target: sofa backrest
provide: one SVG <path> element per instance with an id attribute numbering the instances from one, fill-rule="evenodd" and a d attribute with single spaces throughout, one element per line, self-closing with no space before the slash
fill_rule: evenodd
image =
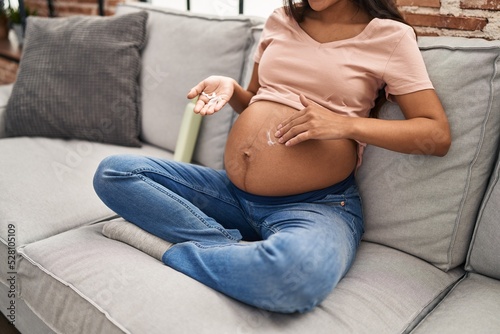
<path id="1" fill-rule="evenodd" d="M 209 15 L 193 14 L 140 3 L 127 3 L 117 6 L 116 15 L 143 10 L 148 11 L 147 43 L 142 55 L 141 91 L 142 95 L 142 125 L 141 138 L 144 142 L 174 151 L 184 110 L 188 102 L 186 95 L 191 88 L 210 75 L 218 75 L 229 76 L 241 83 L 243 75 L 243 69 L 254 42 L 251 28 L 262 23 L 264 19 L 243 16 L 233 17 L 218 17 Z M 223 154 L 226 139 L 234 117 L 234 111 L 228 106 L 219 112 L 203 119 L 199 136 L 193 158 L 195 162 L 215 168 L 222 168 Z"/>
<path id="2" fill-rule="evenodd" d="M 245 65 L 243 69 L 242 76 L 242 81 L 241 83 L 243 87 L 247 87 L 250 81 L 253 72 L 254 64 L 254 55 L 256 51 L 259 44 L 260 39 L 264 25 L 264 19 L 261 24 L 252 27 L 251 32 L 252 44 L 249 49 L 249 51 L 245 60 Z"/>
<path id="3" fill-rule="evenodd" d="M 228 107 L 229 112 L 225 111 L 224 123 L 222 124 L 212 116 L 203 119 L 203 121 L 193 156 L 193 162 L 215 168 L 224 168 L 223 155 L 227 138 L 231 127 L 239 115 Z M 239 83 L 246 89 L 250 81 L 254 65 L 253 55 L 259 43 L 265 19 L 261 18 L 251 18 L 252 25 L 250 29 L 250 43 L 245 51 L 245 55 Z M 227 121 L 230 123 L 225 123 Z"/>
<path id="4" fill-rule="evenodd" d="M 482 274 L 493 278 L 500 279 L 500 180 L 500 156 L 497 161 L 495 170 L 491 178 L 489 186 L 486 193 L 484 202 L 482 204 L 467 259 L 466 268 L 467 270 Z"/>
<path id="5" fill-rule="evenodd" d="M 365 240 L 391 246 L 431 262 L 445 271 L 464 263 L 480 204 L 488 184 L 500 138 L 500 75 L 497 70 L 500 48 L 500 42 L 439 37 L 420 37 L 419 42 L 430 76 L 447 112 L 452 130 L 453 144 L 445 158 L 417 155 L 404 155 L 369 146 L 365 152 L 364 161 L 357 176 L 362 196 L 366 222 Z M 142 94 L 143 118 L 142 137 L 144 141 L 170 150 L 174 149 L 188 90 L 202 79 L 213 74 L 227 75 L 236 79 L 244 86 L 248 85 L 253 65 L 252 56 L 260 36 L 265 19 L 243 17 L 225 18 L 191 14 L 140 4 L 127 4 L 118 6 L 117 14 L 146 9 L 150 15 L 148 22 L 148 43 L 143 53 Z M 223 152 L 227 135 L 236 115 L 229 107 L 215 115 L 204 118 L 193 159 L 197 163 L 216 168 L 223 168 Z M 381 111 L 381 118 L 402 119 L 402 113 L 396 104 L 387 103 Z M 419 143 L 424 152 L 432 149 L 433 137 Z M 193 45 L 199 45 L 199 52 L 195 52 Z"/>
<path id="6" fill-rule="evenodd" d="M 493 168 L 499 143 L 500 127 L 500 76 L 498 69 L 500 54 L 500 41 L 491 42 L 471 39 L 436 37 L 420 37 L 419 42 L 429 74 L 448 116 L 452 133 L 452 146 L 445 157 L 400 154 L 374 147 L 368 147 L 358 177 L 366 220 L 365 240 L 379 243 L 399 249 L 428 261 L 446 271 L 464 263 L 477 214 Z M 387 103 L 381 113 L 381 118 L 394 119 L 402 118 L 402 113 L 396 104 Z M 419 143 L 422 151 L 432 150 L 434 139 L 430 138 Z"/>

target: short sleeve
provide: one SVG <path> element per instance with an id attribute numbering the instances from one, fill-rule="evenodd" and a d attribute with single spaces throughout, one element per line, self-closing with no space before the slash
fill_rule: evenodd
<path id="1" fill-rule="evenodd" d="M 261 35 L 259 43 L 254 55 L 253 59 L 256 63 L 260 63 L 260 60 L 265 49 L 267 45 L 265 43 L 264 44 L 266 31 L 264 29 Z"/>
<path id="2" fill-rule="evenodd" d="M 429 78 L 428 73 L 416 40 L 415 34 L 412 28 L 408 29 L 395 48 L 387 63 L 383 77 L 383 79 L 386 84 L 385 88 L 387 97 L 390 95 L 399 95 L 411 93 L 422 90 L 434 88 Z"/>

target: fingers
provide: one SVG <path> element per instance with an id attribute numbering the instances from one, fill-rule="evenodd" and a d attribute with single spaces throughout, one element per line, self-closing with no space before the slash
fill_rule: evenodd
<path id="1" fill-rule="evenodd" d="M 216 93 L 206 94 L 204 91 L 207 87 L 204 80 L 197 85 L 191 89 L 187 95 L 187 99 L 192 99 L 198 97 L 198 99 L 196 103 L 193 111 L 198 114 L 205 115 L 209 115 L 221 109 L 225 103 L 221 103 L 222 99 L 218 97 Z"/>
<path id="2" fill-rule="evenodd" d="M 189 91 L 187 97 L 188 99 L 192 99 L 196 97 L 201 94 L 206 87 L 205 81 L 203 81 L 199 83 Z"/>
<path id="3" fill-rule="evenodd" d="M 300 102 L 301 102 L 304 107 L 308 107 L 310 105 L 310 101 L 306 98 L 304 94 L 301 93 L 299 97 Z"/>
<path id="4" fill-rule="evenodd" d="M 200 114 L 203 108 L 205 107 L 206 103 L 200 99 L 198 99 L 193 110 L 195 114 Z"/>
<path id="5" fill-rule="evenodd" d="M 307 124 L 299 122 L 298 121 L 298 125 L 294 125 L 290 123 L 280 129 L 276 132 L 275 136 L 278 140 L 278 142 L 287 146 L 292 146 L 304 141 L 310 139 L 310 130 Z"/>
<path id="6" fill-rule="evenodd" d="M 301 103 L 304 107 L 302 110 L 295 111 L 292 116 L 291 116 L 282 122 L 277 126 L 277 130 L 275 136 L 278 140 L 278 142 L 287 146 L 292 146 L 304 141 L 310 139 L 309 127 L 306 123 L 310 120 L 307 116 L 308 108 L 311 106 L 312 102 L 306 98 L 304 94 L 300 94 L 299 99 Z"/>
<path id="7" fill-rule="evenodd" d="M 209 115 L 213 114 L 223 108 L 227 101 L 223 96 L 217 96 L 214 92 L 212 95 L 206 94 L 202 92 L 194 108 L 194 112 L 203 115 Z"/>
<path id="8" fill-rule="evenodd" d="M 205 115 L 210 115 L 220 110 L 228 101 L 227 94 L 220 94 L 221 89 L 220 88 L 222 80 L 218 77 L 213 76 L 204 80 L 199 83 L 188 92 L 187 98 L 190 99 L 198 98 L 194 108 L 194 112 L 198 114 Z"/>
<path id="9" fill-rule="evenodd" d="M 292 146 L 300 143 L 307 140 L 311 139 L 309 130 L 306 126 L 302 125 L 301 126 L 297 126 L 292 129 L 288 131 L 282 136 L 278 139 L 278 142 L 285 145 L 286 146 Z"/>
<path id="10" fill-rule="evenodd" d="M 197 92 L 195 88 L 193 88 L 188 92 L 187 97 L 188 99 L 192 99 L 199 95 Z"/>
<path id="11" fill-rule="evenodd" d="M 278 142 L 287 146 L 291 146 L 297 144 L 302 141 L 307 140 L 307 134 L 308 128 L 306 123 L 308 119 L 304 118 L 305 114 L 304 109 L 299 111 L 295 111 L 293 115 L 281 123 L 277 126 L 277 130 L 275 136 L 278 140 Z"/>

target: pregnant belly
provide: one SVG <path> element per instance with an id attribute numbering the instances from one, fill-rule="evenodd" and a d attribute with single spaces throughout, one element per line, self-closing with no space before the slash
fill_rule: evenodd
<path id="1" fill-rule="evenodd" d="M 231 130 L 226 146 L 224 162 L 229 179 L 240 189 L 253 194 L 268 196 L 285 196 L 325 188 L 343 180 L 354 170 L 357 158 L 355 141 L 347 140 L 311 140 L 289 147 L 279 143 L 274 136 L 278 125 L 293 113 L 296 109 L 273 102 L 260 101 L 250 105 L 238 118 Z"/>

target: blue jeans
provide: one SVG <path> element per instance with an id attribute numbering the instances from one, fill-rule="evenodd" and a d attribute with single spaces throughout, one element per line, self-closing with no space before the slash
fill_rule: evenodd
<path id="1" fill-rule="evenodd" d="M 163 254 L 162 260 L 165 264 L 225 294 L 243 302 L 267 310 L 285 313 L 308 311 L 325 299 L 351 266 L 363 232 L 362 212 L 359 194 L 353 180 L 342 193 L 326 193 L 322 191 L 306 193 L 306 200 L 295 201 L 303 195 L 279 197 L 254 196 L 237 189 L 227 178 L 225 171 L 194 165 L 139 156 L 119 155 L 106 158 L 100 165 L 94 179 L 94 188 L 104 203 L 122 217 L 150 233 L 176 244 Z M 249 243 L 238 241 L 254 241 Z"/>

